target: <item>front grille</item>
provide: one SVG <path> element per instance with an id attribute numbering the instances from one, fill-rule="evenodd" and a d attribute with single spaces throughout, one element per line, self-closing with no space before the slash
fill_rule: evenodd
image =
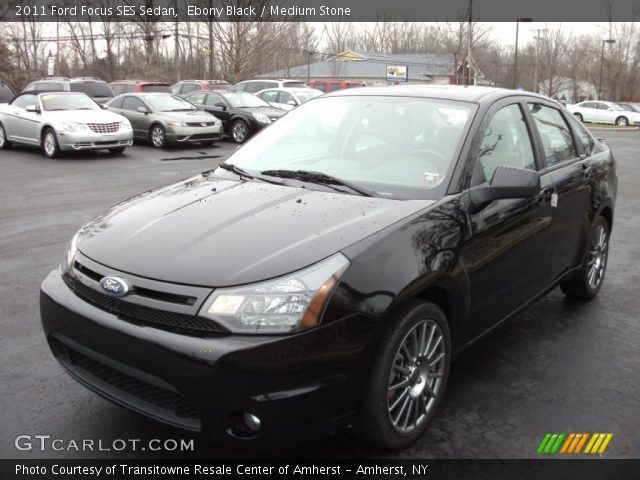
<path id="1" fill-rule="evenodd" d="M 197 316 L 161 310 L 128 302 L 116 297 L 112 297 L 87 286 L 67 273 L 64 273 L 63 279 L 69 288 L 79 297 L 97 307 L 108 312 L 116 315 L 121 319 L 133 323 L 147 325 L 161 329 L 183 333 L 191 333 L 205 336 L 208 335 L 229 333 L 226 329 L 212 321 Z"/>
<path id="2" fill-rule="evenodd" d="M 215 122 L 187 122 L 187 125 L 191 127 L 205 127 L 214 126 L 215 124 Z"/>
<path id="3" fill-rule="evenodd" d="M 156 386 L 124 373 L 83 354 L 55 339 L 51 339 L 54 352 L 58 352 L 58 359 L 70 370 L 83 380 L 89 383 L 94 387 L 126 405 L 167 422 L 194 430 L 200 430 L 200 420 L 199 413 L 195 406 L 180 393 Z M 138 400 L 133 402 L 128 397 L 133 397 Z M 105 383 L 109 387 L 105 389 Z"/>
<path id="4" fill-rule="evenodd" d="M 119 129 L 119 122 L 114 122 L 112 123 L 99 124 L 97 123 L 87 123 L 86 126 L 91 130 L 96 133 L 104 134 L 117 132 Z"/>

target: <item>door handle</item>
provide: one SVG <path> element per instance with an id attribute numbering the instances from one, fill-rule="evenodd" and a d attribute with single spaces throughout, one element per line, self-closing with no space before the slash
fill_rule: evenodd
<path id="1" fill-rule="evenodd" d="M 589 165 L 583 165 L 583 175 L 584 179 L 590 179 L 594 174 L 595 173 L 593 167 Z"/>
<path id="2" fill-rule="evenodd" d="M 552 196 L 553 195 L 555 191 L 555 187 L 548 187 L 541 190 L 538 196 L 538 204 L 542 204 L 550 201 Z"/>

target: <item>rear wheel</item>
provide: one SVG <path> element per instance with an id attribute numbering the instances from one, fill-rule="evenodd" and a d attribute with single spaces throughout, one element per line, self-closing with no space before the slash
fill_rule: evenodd
<path id="1" fill-rule="evenodd" d="M 242 120 L 236 120 L 232 125 L 231 136 L 235 143 L 241 144 L 245 142 L 249 136 L 249 129 L 247 124 Z"/>
<path id="2" fill-rule="evenodd" d="M 60 154 L 60 150 L 58 142 L 57 137 L 54 130 L 48 127 L 43 133 L 42 140 L 42 148 L 46 156 L 50 158 L 57 158 Z"/>
<path id="3" fill-rule="evenodd" d="M 626 117 L 622 116 L 616 119 L 616 125 L 621 126 L 627 126 L 629 125 L 629 121 Z"/>
<path id="4" fill-rule="evenodd" d="M 118 147 L 116 148 L 111 148 L 110 147 L 109 152 L 114 155 L 119 155 L 123 153 L 125 151 L 126 147 Z"/>
<path id="5" fill-rule="evenodd" d="M 581 122 L 583 122 L 583 116 L 579 113 L 575 113 L 574 116 Z"/>
<path id="6" fill-rule="evenodd" d="M 2 124 L 0 122 L 0 149 L 6 149 L 11 148 L 12 144 L 9 140 L 7 140 L 6 132 Z"/>
<path id="7" fill-rule="evenodd" d="M 589 252 L 587 258 L 578 275 L 570 280 L 566 281 L 561 284 L 561 289 L 568 297 L 583 300 L 591 300 L 596 296 L 600 289 L 604 280 L 608 257 L 609 233 L 609 225 L 603 217 L 599 217 L 594 221 L 589 246 Z"/>
<path id="8" fill-rule="evenodd" d="M 402 449 L 412 444 L 422 435 L 431 421 L 444 394 L 451 361 L 451 346 L 449 326 L 442 310 L 434 303 L 414 301 L 408 304 L 396 313 L 395 320 L 385 334 L 375 358 L 369 382 L 366 389 L 355 432 L 362 440 L 386 449 Z"/>
<path id="9" fill-rule="evenodd" d="M 166 145 L 166 136 L 164 128 L 160 125 L 156 124 L 151 127 L 149 135 L 150 141 L 152 145 L 156 148 L 164 148 Z"/>

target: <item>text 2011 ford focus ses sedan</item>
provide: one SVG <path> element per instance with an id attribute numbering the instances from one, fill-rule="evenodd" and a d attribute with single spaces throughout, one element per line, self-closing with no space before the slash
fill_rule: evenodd
<path id="1" fill-rule="evenodd" d="M 61 268 L 50 273 L 41 286 L 41 312 L 45 333 L 55 357 L 75 379 L 106 398 L 165 423 L 217 439 L 253 442 L 288 440 L 322 435 L 351 427 L 369 442 L 388 448 L 404 448 L 416 440 L 430 423 L 442 398 L 454 354 L 557 285 L 570 297 L 589 300 L 599 292 L 605 273 L 617 185 L 613 155 L 561 107 L 542 96 L 498 89 L 450 87 L 396 87 L 347 90 L 309 101 L 260 133 L 215 170 L 170 186 L 147 192 L 116 206 L 83 227 L 71 241 Z"/>

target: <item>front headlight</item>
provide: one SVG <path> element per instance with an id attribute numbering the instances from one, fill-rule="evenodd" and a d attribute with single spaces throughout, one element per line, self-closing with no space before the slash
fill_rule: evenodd
<path id="1" fill-rule="evenodd" d="M 66 271 L 70 270 L 73 265 L 77 251 L 77 244 L 80 233 L 79 231 L 72 237 L 67 247 L 67 251 L 62 266 L 62 270 Z"/>
<path id="2" fill-rule="evenodd" d="M 178 121 L 169 120 L 165 123 L 169 126 L 176 127 L 186 127 L 187 125 L 187 123 Z"/>
<path id="3" fill-rule="evenodd" d="M 254 333 L 269 334 L 299 332 L 317 325 L 326 302 L 338 281 L 349 265 L 348 259 L 339 253 L 314 265 L 294 273 L 269 281 L 245 286 L 216 289 L 207 300 L 200 311 L 200 315 L 214 320 L 235 333 Z"/>
<path id="4" fill-rule="evenodd" d="M 270 124 L 271 122 L 270 118 L 266 115 L 261 113 L 252 113 L 253 117 L 259 122 L 261 123 Z"/>
<path id="5" fill-rule="evenodd" d="M 126 120 L 118 122 L 120 123 L 120 129 L 125 130 L 132 130 L 132 128 L 131 123 L 127 120 Z"/>
<path id="6" fill-rule="evenodd" d="M 86 130 L 87 128 L 84 124 L 76 122 L 63 122 L 63 127 L 66 131 L 73 132 Z"/>

